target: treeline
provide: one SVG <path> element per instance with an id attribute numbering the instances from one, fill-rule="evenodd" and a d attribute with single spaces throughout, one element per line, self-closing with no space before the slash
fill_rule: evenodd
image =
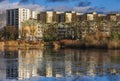
<path id="1" fill-rule="evenodd" d="M 91 38 L 95 40 L 119 40 L 120 38 L 120 23 L 119 19 L 118 21 L 109 21 L 105 20 L 101 21 L 84 21 L 68 23 L 44 23 L 38 22 L 35 20 L 28 20 L 23 22 L 21 28 L 17 28 L 13 26 L 9 26 L 3 27 L 5 28 L 1 31 L 0 35 L 0 39 L 9 40 L 13 40 L 18 39 L 19 35 L 22 40 L 30 40 L 31 37 L 33 41 L 34 40 L 37 40 L 38 32 L 40 31 L 42 35 L 41 38 L 42 40 L 47 41 L 55 41 L 63 39 L 84 40 L 90 40 Z"/>

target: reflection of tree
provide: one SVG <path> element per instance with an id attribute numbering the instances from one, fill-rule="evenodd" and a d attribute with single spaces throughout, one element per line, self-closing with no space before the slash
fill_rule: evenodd
<path id="1" fill-rule="evenodd" d="M 21 76 L 23 75 L 25 78 L 27 73 L 30 74 L 27 76 L 33 76 L 33 72 L 35 74 L 43 75 L 41 76 L 46 76 L 46 72 L 48 69 L 46 70 L 47 66 L 48 67 L 52 68 L 52 75 L 55 76 L 56 76 L 57 73 L 61 75 L 62 76 L 66 76 L 67 78 L 66 72 L 65 72 L 67 68 L 67 71 L 71 72 L 70 75 L 75 75 L 73 81 L 89 81 L 89 79 L 84 78 L 79 75 L 86 76 L 87 71 L 91 69 L 94 70 L 94 74 L 98 76 L 100 75 L 101 78 L 105 76 L 106 78 L 106 75 L 109 80 L 110 81 L 117 81 L 120 79 L 119 76 L 120 71 L 119 69 L 120 67 L 118 66 L 117 68 L 115 65 L 119 64 L 119 50 L 108 50 L 110 51 L 104 50 L 84 50 L 68 49 L 54 50 L 51 48 L 46 48 L 45 47 L 43 56 L 40 57 L 42 58 L 38 58 L 40 53 L 39 52 L 41 51 L 35 50 L 20 50 L 19 59 L 17 55 L 17 51 L 12 52 L 6 51 L 5 54 L 5 58 L 7 59 L 11 59 L 18 58 L 19 60 L 19 61 L 14 60 L 9 61 L 11 60 L 6 61 L 9 66 L 10 64 L 13 69 L 18 68 L 18 67 L 13 68 L 12 64 L 16 62 L 16 63 L 19 62 L 19 72 L 21 72 Z M 39 67 L 36 67 L 36 65 L 39 65 Z M 41 60 L 39 59 L 44 58 Z M 48 65 L 45 64 L 48 63 Z M 93 67 L 90 66 L 93 65 Z M 49 62 L 50 60 L 50 64 Z M 22 73 L 23 72 L 25 73 Z"/>
<path id="2" fill-rule="evenodd" d="M 5 57 L 6 67 L 6 78 L 9 79 L 9 78 L 16 79 L 18 78 L 18 59 L 15 58 L 18 58 L 18 51 L 10 51 L 6 50 L 5 52 L 4 59 Z"/>
<path id="3" fill-rule="evenodd" d="M 21 79 L 28 78 L 29 78 L 33 76 L 37 76 L 38 60 L 38 55 L 39 55 L 37 50 L 21 50 L 19 56 L 19 67 L 20 65 L 19 70 L 19 77 L 23 78 Z"/>

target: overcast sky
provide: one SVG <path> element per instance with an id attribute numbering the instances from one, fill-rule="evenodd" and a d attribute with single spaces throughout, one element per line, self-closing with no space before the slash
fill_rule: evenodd
<path id="1" fill-rule="evenodd" d="M 0 0 L 0 9 L 4 9 L 3 10 L 8 8 L 23 7 L 29 8 L 35 10 L 42 11 L 49 10 L 64 11 L 75 10 L 80 12 L 95 11 L 101 11 L 99 12 L 106 11 L 119 11 L 120 9 L 120 0 Z"/>

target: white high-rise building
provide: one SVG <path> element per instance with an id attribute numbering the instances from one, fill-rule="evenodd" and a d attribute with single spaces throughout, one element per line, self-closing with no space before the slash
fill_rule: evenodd
<path id="1" fill-rule="evenodd" d="M 21 23 L 26 20 L 29 20 L 31 18 L 32 19 L 36 19 L 37 17 L 37 13 L 34 12 L 36 11 L 31 11 L 31 10 L 23 8 L 16 8 L 14 9 L 9 9 L 6 11 L 7 19 L 6 25 L 9 26 L 13 26 L 18 28 L 18 31 L 21 27 Z M 20 37 L 19 36 L 19 38 L 20 38 Z"/>

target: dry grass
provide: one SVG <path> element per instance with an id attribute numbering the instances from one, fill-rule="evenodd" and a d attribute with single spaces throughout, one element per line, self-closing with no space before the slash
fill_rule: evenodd
<path id="1" fill-rule="evenodd" d="M 89 37 L 89 36 L 84 40 L 62 40 L 58 42 L 57 40 L 57 42 L 53 42 L 54 47 L 56 48 L 60 48 L 60 46 L 66 47 L 79 48 L 101 48 L 116 49 L 120 49 L 120 41 L 116 41 L 114 40 L 110 41 L 106 40 L 95 40 L 94 37 Z M 1 41 L 0 44 L 0 50 L 3 50 L 5 46 L 6 47 L 11 47 L 26 48 L 24 49 L 29 48 L 44 48 L 44 42 L 43 41 L 39 42 L 36 41 L 34 42 L 18 41 Z"/>
<path id="2" fill-rule="evenodd" d="M 0 43 L 0 51 L 4 51 L 4 42 L 2 40 Z"/>
<path id="3" fill-rule="evenodd" d="M 75 40 L 62 40 L 60 41 L 61 45 L 62 45 L 66 47 L 74 47 L 72 48 L 76 47 L 80 48 L 85 46 L 85 43 L 83 41 Z"/>
<path id="4" fill-rule="evenodd" d="M 6 47 L 9 46 L 14 47 L 18 46 L 18 41 L 10 40 L 12 41 L 6 41 L 4 42 Z"/>
<path id="5" fill-rule="evenodd" d="M 11 40 L 13 41 L 4 41 L 4 46 L 2 47 L 6 46 L 4 47 L 12 47 L 13 49 L 13 47 L 25 49 L 28 48 L 26 49 L 33 48 L 43 48 L 44 46 L 44 42 L 40 42 L 36 41 L 32 42 L 24 41 L 17 41 Z"/>
<path id="6" fill-rule="evenodd" d="M 110 41 L 108 45 L 108 48 L 111 49 L 119 49 L 120 47 L 120 41 L 117 41 L 113 40 L 115 41 Z"/>
<path id="7" fill-rule="evenodd" d="M 91 38 L 88 38 L 84 40 L 63 40 L 59 41 L 61 42 L 61 46 L 62 45 L 65 47 L 70 47 L 77 48 L 75 47 L 80 48 L 106 48 L 107 50 L 109 43 L 107 40 L 94 40 L 93 38 L 89 39 Z"/>

